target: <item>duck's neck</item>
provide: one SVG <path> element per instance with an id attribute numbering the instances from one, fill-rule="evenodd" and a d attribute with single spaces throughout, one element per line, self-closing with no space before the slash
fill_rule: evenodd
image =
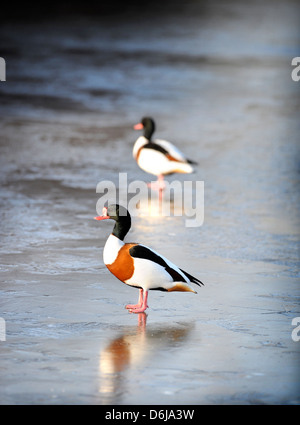
<path id="1" fill-rule="evenodd" d="M 144 132 L 144 137 L 150 142 L 155 129 L 153 124 L 151 124 L 146 126 L 145 125 Z"/>
<path id="2" fill-rule="evenodd" d="M 115 226 L 114 226 L 112 234 L 122 241 L 123 241 L 131 226 L 131 221 L 130 217 L 126 216 L 122 217 L 122 218 L 115 222 Z"/>

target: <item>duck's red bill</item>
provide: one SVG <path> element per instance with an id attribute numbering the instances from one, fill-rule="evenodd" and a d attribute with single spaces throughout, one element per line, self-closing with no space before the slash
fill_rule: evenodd
<path id="1" fill-rule="evenodd" d="M 133 126 L 135 127 L 132 127 L 136 130 L 142 130 L 144 127 L 142 123 L 139 123 Z"/>
<path id="2" fill-rule="evenodd" d="M 101 220 L 108 219 L 111 217 L 107 216 L 97 216 L 93 218 L 96 220 Z"/>

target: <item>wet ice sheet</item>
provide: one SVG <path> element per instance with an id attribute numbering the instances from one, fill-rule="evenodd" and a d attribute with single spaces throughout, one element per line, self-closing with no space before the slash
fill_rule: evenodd
<path id="1" fill-rule="evenodd" d="M 299 344 L 291 340 L 292 318 L 299 316 L 298 130 L 299 88 L 290 78 L 290 57 L 297 55 L 299 32 L 295 2 L 279 2 L 276 8 L 254 2 L 250 7 L 235 2 L 226 7 L 186 10 L 187 26 L 182 26 L 182 14 L 165 17 L 164 25 L 137 19 L 113 27 L 104 20 L 91 19 L 51 24 L 21 24 L 3 27 L 11 84 L 1 84 L 1 316 L 6 320 L 7 338 L 0 346 L 1 403 L 171 404 L 299 403 Z M 128 172 L 129 180 L 149 180 L 130 156 L 135 135 L 131 128 L 145 114 L 153 114 L 157 122 L 157 134 L 179 143 L 184 151 L 201 164 L 189 179 L 205 181 L 205 221 L 202 227 L 193 229 L 185 227 L 185 217 L 138 216 L 127 239 L 148 244 L 205 282 L 198 295 L 150 293 L 148 317 L 127 314 L 124 305 L 137 299 L 136 291 L 118 282 L 103 266 L 102 249 L 113 224 L 95 222 L 96 184 L 104 179 L 118 183 L 118 172 Z"/>
<path id="2" fill-rule="evenodd" d="M 275 289 L 273 279 L 271 283 L 263 279 L 264 291 L 257 282 L 251 295 L 242 291 L 219 298 L 219 285 L 212 283 L 207 295 L 203 294 L 200 299 L 192 294 L 183 299 L 174 294 L 167 298 L 162 295 L 151 294 L 149 316 L 145 327 L 143 315 L 139 317 L 127 314 L 123 304 L 132 300 L 132 294 L 123 285 L 118 290 L 118 299 L 110 286 L 117 283 L 100 274 L 95 282 L 95 275 L 83 273 L 79 276 L 85 284 L 79 283 L 79 277 L 75 286 L 72 274 L 64 276 L 59 282 L 48 277 L 38 276 L 30 284 L 19 280 L 14 284 L 14 310 L 4 312 L 8 325 L 8 340 L 2 349 L 2 368 L 12 371 L 3 377 L 2 402 L 17 403 L 87 403 L 117 404 L 132 403 L 181 403 L 252 403 L 297 402 L 297 365 L 293 361 L 295 354 L 295 345 L 290 336 L 290 318 L 295 306 L 287 294 L 267 292 Z M 68 302 L 59 295 L 62 287 L 69 298 Z M 24 312 L 24 305 L 30 305 L 31 311 Z M 13 294 L 4 294 L 4 300 L 10 299 Z M 282 282 L 278 280 L 277 285 L 280 292 Z M 281 369 L 275 371 L 274 366 L 279 364 Z M 230 272 L 231 279 L 238 278 Z M 43 291 L 39 290 L 42 281 Z"/>

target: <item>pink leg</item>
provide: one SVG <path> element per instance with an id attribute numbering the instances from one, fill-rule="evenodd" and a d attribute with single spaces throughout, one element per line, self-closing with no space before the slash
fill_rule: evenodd
<path id="1" fill-rule="evenodd" d="M 158 182 L 159 190 L 164 190 L 165 188 L 164 176 L 163 175 L 159 175 L 158 178 Z"/>
<path id="2" fill-rule="evenodd" d="M 130 309 L 130 312 L 133 313 L 141 313 L 145 311 L 148 307 L 147 302 L 148 295 L 148 291 L 145 291 L 142 305 L 139 307 L 132 309 Z"/>
<path id="3" fill-rule="evenodd" d="M 158 191 L 162 192 L 165 188 L 164 176 L 163 175 L 159 175 L 157 181 L 155 182 L 148 183 L 148 187 L 149 187 L 154 190 L 158 190 Z"/>
<path id="4" fill-rule="evenodd" d="M 129 304 L 124 307 L 127 309 L 131 309 L 140 308 L 142 306 L 143 302 L 143 289 L 139 289 L 139 299 L 137 304 L 135 305 Z"/>

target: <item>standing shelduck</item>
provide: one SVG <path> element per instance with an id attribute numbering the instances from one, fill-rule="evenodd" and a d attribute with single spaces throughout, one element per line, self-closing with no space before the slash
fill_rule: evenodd
<path id="1" fill-rule="evenodd" d="M 157 182 L 150 185 L 153 188 L 159 190 L 163 190 L 165 186 L 164 183 L 164 176 L 175 173 L 192 173 L 194 170 L 191 164 L 196 164 L 194 161 L 188 160 L 178 148 L 168 141 L 159 139 L 152 140 L 152 136 L 155 130 L 155 124 L 152 118 L 148 117 L 144 117 L 140 123 L 134 125 L 134 130 L 143 130 L 143 136 L 140 136 L 136 141 L 133 148 L 133 156 L 140 168 L 149 173 L 157 176 Z"/>
<path id="2" fill-rule="evenodd" d="M 131 226 L 131 217 L 126 208 L 118 205 L 112 205 L 103 208 L 103 215 L 94 218 L 98 220 L 110 219 L 115 220 L 115 225 L 112 232 L 108 238 L 103 251 L 103 260 L 110 272 L 127 285 L 139 288 L 139 299 L 137 305 L 125 305 L 130 312 L 137 313 L 144 312 L 148 307 L 147 303 L 149 290 L 192 292 L 197 293 L 190 285 L 190 282 L 200 286 L 204 284 L 198 279 L 179 268 L 167 259 L 153 250 L 141 244 L 135 243 L 125 243 L 124 239 Z"/>

